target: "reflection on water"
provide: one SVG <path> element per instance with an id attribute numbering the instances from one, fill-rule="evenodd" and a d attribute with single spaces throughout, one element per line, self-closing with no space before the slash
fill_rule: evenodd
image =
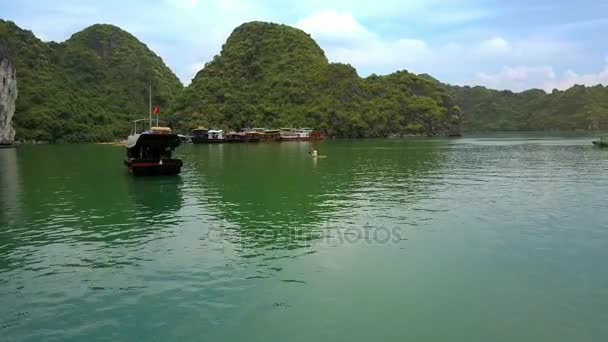
<path id="1" fill-rule="evenodd" d="M 608 192 L 608 153 L 592 147 L 584 137 L 490 136 L 451 140 L 443 139 L 328 141 L 313 145 L 327 158 L 312 159 L 309 155 L 310 143 L 207 145 L 186 145 L 176 151 L 185 163 L 181 176 L 135 179 L 122 167 L 123 148 L 93 145 L 29 146 L 0 152 L 0 334 L 10 340 L 80 339 L 241 340 L 296 340 L 447 340 L 487 341 L 503 335 L 511 340 L 595 340 L 608 334 L 605 328 L 608 278 L 598 260 L 606 259 Z M 371 314 L 384 328 L 376 328 L 362 312 Z"/>
<path id="2" fill-rule="evenodd" d="M 196 151 L 192 159 L 192 172 L 205 181 L 205 195 L 211 207 L 218 210 L 221 218 L 233 224 L 233 229 L 219 232 L 222 238 L 239 241 L 244 258 L 258 257 L 267 260 L 293 255 L 295 249 L 307 249 L 311 254 L 311 241 L 345 239 L 352 235 L 363 237 L 364 231 L 382 229 L 391 233 L 397 231 L 401 240 L 401 228 L 417 226 L 419 220 L 424 220 L 423 214 L 413 217 L 408 212 L 408 206 L 430 196 L 428 184 L 419 181 L 424 175 L 441 166 L 440 143 L 430 142 L 422 145 L 405 146 L 397 143 L 371 148 L 354 148 L 348 143 L 320 144 L 319 148 L 330 157 L 321 159 L 311 158 L 308 153 L 312 146 L 308 143 L 271 144 L 258 146 L 242 145 L 206 146 Z"/>

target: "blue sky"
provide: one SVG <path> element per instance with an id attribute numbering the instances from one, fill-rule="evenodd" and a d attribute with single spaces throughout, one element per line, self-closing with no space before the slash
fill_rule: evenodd
<path id="1" fill-rule="evenodd" d="M 0 0 L 0 18 L 15 21 L 20 27 L 31 30 L 42 40 L 63 41 L 76 32 L 94 23 L 110 23 L 122 27 L 136 36 L 161 56 L 186 85 L 204 63 L 220 52 L 221 46 L 232 30 L 241 23 L 254 20 L 272 21 L 298 27 L 310 33 L 325 51 L 330 61 L 352 64 L 362 77 L 372 73 L 384 74 L 403 69 L 418 73 L 428 73 L 443 81 L 455 84 L 482 85 L 494 88 L 519 91 L 530 88 L 565 89 L 576 83 L 589 85 L 608 84 L 608 1 L 520 0 L 430 0 L 424 1 L 390 0 L 363 1 L 351 0 L 312 0 L 304 1 L 282 0 L 109 0 L 105 1 L 69 0 Z"/>

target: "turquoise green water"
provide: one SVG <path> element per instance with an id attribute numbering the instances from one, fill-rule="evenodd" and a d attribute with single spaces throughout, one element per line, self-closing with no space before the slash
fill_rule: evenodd
<path id="1" fill-rule="evenodd" d="M 608 337 L 608 152 L 592 147 L 589 137 L 508 136 L 455 139 L 326 141 L 316 145 L 326 158 L 315 160 L 308 157 L 309 143 L 183 146 L 177 151 L 186 164 L 179 177 L 134 179 L 122 167 L 123 148 L 99 145 L 27 146 L 0 152 L 0 338 L 12 341 L 62 340 L 331 341 L 606 341 Z"/>

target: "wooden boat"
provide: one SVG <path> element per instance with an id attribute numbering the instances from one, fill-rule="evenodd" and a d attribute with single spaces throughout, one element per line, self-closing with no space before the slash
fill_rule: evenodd
<path id="1" fill-rule="evenodd" d="M 147 119 L 133 121 L 134 126 L 132 134 L 128 137 L 126 145 L 127 153 L 124 163 L 127 167 L 130 173 L 137 176 L 144 175 L 175 175 L 181 173 L 182 162 L 180 159 L 172 158 L 172 153 L 176 147 L 180 146 L 181 141 L 178 135 L 172 133 L 170 128 L 166 127 L 150 127 L 149 130 L 137 133 L 137 122 L 147 121 Z"/>
<path id="2" fill-rule="evenodd" d="M 600 140 L 594 141 L 592 141 L 593 144 L 599 147 L 603 148 L 608 147 L 608 135 L 606 135 L 600 137 Z"/>
<path id="3" fill-rule="evenodd" d="M 281 128 L 280 133 L 280 141 L 296 141 L 300 140 L 300 138 L 296 130 L 292 128 Z"/>
<path id="4" fill-rule="evenodd" d="M 210 143 L 222 143 L 226 141 L 225 135 L 223 130 L 209 130 L 208 133 L 208 137 L 207 142 Z"/>
<path id="5" fill-rule="evenodd" d="M 262 142 L 269 142 L 280 141 L 280 131 L 278 130 L 262 128 L 254 128 L 247 132 L 251 134 L 256 137 L 257 137 L 257 141 Z"/>
<path id="6" fill-rule="evenodd" d="M 251 143 L 260 142 L 261 140 L 261 134 L 257 132 L 245 132 L 246 136 L 247 136 L 246 141 Z"/>
<path id="7" fill-rule="evenodd" d="M 225 137 L 225 141 L 229 143 L 242 143 L 247 142 L 247 134 L 243 132 L 236 132 L 232 131 L 234 132 L 228 132 Z"/>
<path id="8" fill-rule="evenodd" d="M 208 129 L 201 127 L 198 128 L 193 130 L 192 131 L 192 135 L 191 139 L 192 143 L 196 144 L 207 143 L 208 141 Z"/>
<path id="9" fill-rule="evenodd" d="M 323 140 L 324 138 L 324 133 L 321 131 L 312 131 L 310 134 L 310 140 Z"/>
<path id="10" fill-rule="evenodd" d="M 297 129 L 287 128 L 282 128 L 280 132 L 280 141 L 301 141 L 324 140 L 324 134 L 320 131 L 314 131 L 309 128 L 301 128 Z"/>
<path id="11" fill-rule="evenodd" d="M 295 131 L 299 141 L 307 141 L 311 140 L 311 137 L 312 129 L 306 128 L 300 128 Z"/>

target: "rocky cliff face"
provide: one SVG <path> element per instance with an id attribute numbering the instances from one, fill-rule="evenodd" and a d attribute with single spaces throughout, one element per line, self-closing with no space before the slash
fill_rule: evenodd
<path id="1" fill-rule="evenodd" d="M 17 96 L 17 90 L 16 71 L 8 50 L 5 46 L 0 43 L 0 144 L 10 144 L 14 142 L 15 131 L 12 124 L 12 120 L 15 110 L 15 103 Z"/>

